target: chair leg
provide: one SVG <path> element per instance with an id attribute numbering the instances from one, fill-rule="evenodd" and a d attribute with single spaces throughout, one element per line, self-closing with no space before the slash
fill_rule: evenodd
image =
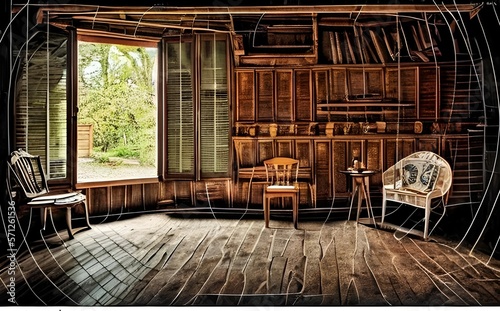
<path id="1" fill-rule="evenodd" d="M 265 228 L 268 228 L 269 226 L 270 208 L 270 204 L 269 200 L 266 196 L 264 191 L 263 199 L 264 213 L 265 224 Z"/>
<path id="2" fill-rule="evenodd" d="M 44 207 L 40 208 L 40 214 L 41 226 L 42 230 L 44 230 L 46 229 L 47 213 L 47 208 L 49 207 Z"/>
<path id="3" fill-rule="evenodd" d="M 298 229 L 298 200 L 297 196 L 293 196 L 292 198 L 293 210 L 292 214 L 294 226 L 295 229 Z"/>
<path id="4" fill-rule="evenodd" d="M 424 231 L 423 239 L 427 241 L 428 239 L 429 225 L 430 215 L 431 213 L 430 200 L 427 200 L 427 203 L 425 208 Z"/>
<path id="5" fill-rule="evenodd" d="M 387 202 L 386 201 L 386 194 L 384 190 L 383 189 L 382 206 L 382 212 L 381 225 L 383 225 L 385 217 L 386 207 Z"/>
<path id="6" fill-rule="evenodd" d="M 89 229 L 91 229 L 90 220 L 89 222 L 89 217 L 88 208 L 86 200 L 85 200 L 82 202 L 83 204 L 85 215 L 86 224 Z"/>
<path id="7" fill-rule="evenodd" d="M 68 234 L 70 239 L 73 239 L 74 237 L 72 228 L 71 217 L 71 207 L 67 207 L 66 210 L 66 221 Z"/>

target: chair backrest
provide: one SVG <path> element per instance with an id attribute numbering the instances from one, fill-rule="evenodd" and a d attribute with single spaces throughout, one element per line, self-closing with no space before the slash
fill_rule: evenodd
<path id="1" fill-rule="evenodd" d="M 283 157 L 276 157 L 264 161 L 264 165 L 266 169 L 266 178 L 268 183 L 272 185 L 289 186 L 293 185 L 297 182 L 299 169 L 299 160 L 291 158 Z"/>
<path id="2" fill-rule="evenodd" d="M 40 156 L 34 156 L 20 149 L 17 151 L 12 152 L 8 165 L 15 178 L 16 182 L 23 192 L 23 194 L 26 198 L 31 199 L 49 192 L 47 180 L 42 165 Z"/>
<path id="3" fill-rule="evenodd" d="M 405 188 L 411 190 L 423 192 L 427 192 L 435 190 L 440 190 L 443 195 L 447 193 L 451 187 L 452 181 L 452 171 L 448 162 L 443 158 L 437 154 L 429 151 L 420 151 L 409 155 L 399 161 L 388 169 L 383 174 L 383 181 L 384 185 L 390 184 L 394 184 L 395 188 Z"/>

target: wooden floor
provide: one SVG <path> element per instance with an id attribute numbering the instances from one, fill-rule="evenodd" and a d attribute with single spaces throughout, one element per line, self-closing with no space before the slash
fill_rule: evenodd
<path id="1" fill-rule="evenodd" d="M 39 244 L 34 246 L 35 251 L 18 255 L 18 268 L 15 273 L 15 298 L 21 306 L 44 305 L 52 306 L 71 305 L 95 306 L 124 305 L 156 306 L 179 305 L 240 305 L 245 306 L 268 305 L 342 305 L 383 306 L 500 305 L 500 264 L 496 260 L 485 264 L 487 259 L 471 255 L 464 249 L 457 250 L 446 242 L 425 242 L 409 235 L 400 240 L 396 239 L 393 231 L 380 229 L 350 221 L 317 221 L 299 222 L 299 230 L 295 230 L 291 221 L 271 220 L 271 228 L 266 229 L 262 219 L 221 219 L 172 217 L 159 212 L 101 224 L 93 224 L 93 229 L 77 233 L 75 239 L 50 247 Z M 1 296 L 5 298 L 9 271 L 5 266 L 1 272 L 2 285 Z M 61 237 L 67 238 L 65 231 L 60 231 Z M 2 305 L 12 305 L 4 299 Z"/>

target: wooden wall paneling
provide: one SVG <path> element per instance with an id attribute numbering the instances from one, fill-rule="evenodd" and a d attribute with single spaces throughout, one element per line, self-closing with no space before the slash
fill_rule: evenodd
<path id="1" fill-rule="evenodd" d="M 331 160 L 332 156 L 331 151 L 331 140 L 321 140 L 319 139 L 314 141 L 314 162 L 315 164 L 314 171 L 316 190 L 316 196 L 318 201 L 325 200 L 330 200 L 332 196 L 332 171 Z"/>
<path id="2" fill-rule="evenodd" d="M 358 161 L 362 161 L 365 165 L 366 166 L 367 159 L 364 150 L 364 141 L 362 140 L 349 140 L 347 147 L 346 155 L 347 157 L 347 164 L 348 166 L 352 166 L 352 160 L 357 159 Z M 347 165 L 346 167 L 340 169 L 347 169 Z"/>
<path id="3" fill-rule="evenodd" d="M 145 210 L 144 209 L 143 194 L 143 188 L 141 184 L 136 184 L 132 185 L 127 185 L 127 199 L 126 206 L 129 211 Z"/>
<path id="4" fill-rule="evenodd" d="M 371 170 L 377 170 L 381 172 L 370 177 L 370 188 L 375 188 L 379 189 L 381 187 L 382 183 L 383 161 L 383 139 L 368 139 L 366 142 L 366 167 Z"/>
<path id="5" fill-rule="evenodd" d="M 418 94 L 419 98 L 418 111 L 418 119 L 437 120 L 438 116 L 439 96 L 439 67 L 432 66 L 434 67 L 420 67 L 418 77 Z"/>
<path id="6" fill-rule="evenodd" d="M 330 98 L 333 102 L 338 101 L 345 101 L 348 93 L 347 86 L 347 74 L 345 68 L 333 68 L 331 71 L 331 83 Z"/>
<path id="7" fill-rule="evenodd" d="M 150 183 L 148 184 L 143 184 L 143 203 L 146 209 L 155 209 L 159 208 L 157 203 L 159 200 L 159 188 L 158 183 Z"/>
<path id="8" fill-rule="evenodd" d="M 330 117 L 327 111 L 325 110 L 329 109 L 321 107 L 321 105 L 328 104 L 331 102 L 330 95 L 330 89 L 331 87 L 329 69 L 318 69 L 313 71 L 313 103 L 312 107 L 316 113 L 314 117 L 317 121 L 326 119 L 326 121 L 330 121 Z"/>
<path id="9" fill-rule="evenodd" d="M 385 98 L 392 103 L 400 104 L 390 109 L 395 113 L 386 113 L 386 120 L 415 120 L 418 102 L 418 98 L 417 67 L 406 67 L 402 68 L 387 68 L 386 72 L 385 87 Z"/>
<path id="10" fill-rule="evenodd" d="M 440 139 L 438 138 L 418 138 L 417 141 L 418 141 L 418 145 L 417 150 L 420 151 L 430 151 L 438 154 L 442 153 L 439 151 L 441 150 L 440 145 Z"/>
<path id="11" fill-rule="evenodd" d="M 293 96 L 293 89 L 292 84 L 293 80 L 292 75 L 292 70 L 276 70 L 276 121 L 294 121 Z"/>
<path id="12" fill-rule="evenodd" d="M 350 189 L 349 190 L 350 181 L 346 175 L 340 172 L 340 171 L 348 168 L 351 164 L 351 160 L 352 156 L 349 150 L 349 142 L 345 140 L 333 140 L 333 150 L 332 154 L 333 164 L 333 184 L 334 192 L 335 196 L 340 195 L 344 195 L 348 193 Z"/>
<path id="13" fill-rule="evenodd" d="M 126 198 L 127 193 L 126 190 L 127 186 L 113 186 L 107 188 L 108 192 L 109 193 L 110 193 L 109 197 L 110 205 L 109 203 L 111 213 L 119 213 L 123 210 L 124 212 L 126 209 L 126 202 L 127 196 Z"/>
<path id="14" fill-rule="evenodd" d="M 275 144 L 276 156 L 281 157 L 288 157 L 293 158 L 295 157 L 293 151 L 294 150 L 293 141 L 289 139 L 276 139 Z"/>
<path id="15" fill-rule="evenodd" d="M 294 71 L 295 107 L 295 120 L 300 121 L 312 121 L 313 117 L 312 109 L 315 109 L 312 98 L 312 71 L 309 69 L 297 69 Z"/>
<path id="16" fill-rule="evenodd" d="M 371 68 L 351 68 L 347 69 L 348 75 L 348 96 L 355 99 L 358 98 L 377 98 L 381 99 L 384 98 L 384 77 L 382 68 Z"/>
<path id="17" fill-rule="evenodd" d="M 316 193 L 315 186 L 312 174 L 313 166 L 313 161 L 312 140 L 304 139 L 306 140 L 295 140 L 295 144 L 294 157 L 299 160 L 299 179 L 303 185 L 300 196 L 301 204 L 306 204 L 310 203 L 313 207 L 315 202 L 312 202 L 312 196 Z"/>
<path id="18" fill-rule="evenodd" d="M 236 159 L 240 163 L 237 163 L 238 167 L 242 167 L 246 168 L 249 167 L 253 167 L 257 164 L 256 149 L 256 139 L 234 139 L 235 150 L 236 154 L 237 152 Z"/>
<path id="19" fill-rule="evenodd" d="M 257 154 L 258 156 L 257 161 L 257 165 L 263 165 L 263 161 L 274 157 L 275 155 L 274 144 L 273 140 L 261 139 L 260 138 L 257 142 Z"/>
<path id="20" fill-rule="evenodd" d="M 330 80 L 329 69 L 316 69 L 318 70 L 313 70 L 313 74 L 314 78 L 313 82 L 314 96 L 314 102 L 317 104 L 329 103 L 330 99 L 330 91 L 329 93 Z"/>
<path id="21" fill-rule="evenodd" d="M 274 121 L 274 117 L 275 113 L 274 108 L 274 72 L 271 70 L 256 70 L 256 80 L 257 102 L 256 106 L 257 108 L 257 121 Z"/>
<path id="22" fill-rule="evenodd" d="M 439 118 L 446 122 L 463 122 L 470 121 L 474 122 L 484 115 L 483 98 L 483 72 L 482 63 L 480 60 L 479 63 L 461 62 L 454 64 L 441 65 L 439 73 L 440 82 L 439 89 Z"/>
<path id="23" fill-rule="evenodd" d="M 175 183 L 170 181 L 163 181 L 158 183 L 158 200 L 160 204 L 164 201 L 169 202 L 171 199 L 172 203 L 176 204 L 176 198 Z"/>
<path id="24" fill-rule="evenodd" d="M 255 122 L 255 79 L 253 70 L 236 70 L 236 121 L 244 121 Z"/>
<path id="25" fill-rule="evenodd" d="M 109 204 L 109 199 L 108 195 L 109 189 L 106 187 L 101 187 L 97 188 L 91 188 L 89 189 L 90 197 L 89 203 L 92 207 L 92 214 L 95 215 L 107 215 L 109 212 L 110 205 Z"/>
<path id="26" fill-rule="evenodd" d="M 204 180 L 193 182 L 194 193 L 195 201 L 196 206 L 202 206 L 209 207 L 207 206 L 222 208 L 229 207 L 230 205 L 229 198 L 230 200 L 230 192 L 228 183 L 231 181 L 225 180 Z"/>
<path id="27" fill-rule="evenodd" d="M 398 138 L 394 139 L 390 138 L 385 140 L 385 152 L 384 156 L 385 161 L 384 165 L 384 170 L 395 164 L 399 160 L 416 151 L 415 146 L 415 139 L 411 138 Z"/>
<path id="28" fill-rule="evenodd" d="M 191 181 L 187 180 L 178 180 L 174 181 L 175 185 L 174 184 L 176 195 L 176 199 L 178 204 L 194 204 L 192 194 L 192 188 Z"/>
<path id="29" fill-rule="evenodd" d="M 484 164 L 483 147 L 482 142 L 483 136 L 482 132 L 471 132 L 470 136 L 468 135 L 446 135 L 442 137 L 442 150 L 441 155 L 449 162 L 453 172 L 453 180 L 449 198 L 448 204 L 470 203 L 474 204 L 478 204 L 483 196 L 483 184 Z"/>
<path id="30" fill-rule="evenodd" d="M 311 169 L 313 166 L 313 160 L 312 141 L 307 139 L 302 140 L 298 139 L 299 140 L 295 140 L 295 158 L 299 160 L 299 168 L 304 169 Z"/>

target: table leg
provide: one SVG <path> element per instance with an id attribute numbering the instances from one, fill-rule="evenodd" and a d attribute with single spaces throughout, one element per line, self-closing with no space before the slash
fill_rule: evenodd
<path id="1" fill-rule="evenodd" d="M 293 212 L 291 213 L 293 213 L 292 217 L 293 217 L 294 228 L 297 229 L 298 225 L 298 203 L 297 196 L 296 194 L 292 196 Z"/>
<path id="2" fill-rule="evenodd" d="M 348 216 L 348 220 L 350 220 L 352 208 L 353 206 L 354 198 L 357 192 L 358 188 L 358 185 L 354 186 L 354 182 L 353 184 L 353 188 L 354 187 L 351 197 L 350 207 Z"/>
<path id="3" fill-rule="evenodd" d="M 363 184 L 362 184 L 366 202 L 368 215 L 369 219 L 371 217 L 373 220 L 375 228 L 377 227 L 375 219 L 372 208 L 371 201 L 369 194 L 369 190 L 364 180 L 363 179 Z"/>

